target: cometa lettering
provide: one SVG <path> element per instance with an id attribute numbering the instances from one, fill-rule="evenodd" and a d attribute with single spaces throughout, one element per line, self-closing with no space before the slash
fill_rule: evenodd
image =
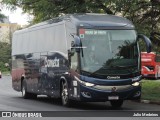
<path id="1" fill-rule="evenodd" d="M 45 67 L 59 67 L 59 59 L 55 58 L 56 59 L 48 59 L 47 58 L 46 63 Z"/>

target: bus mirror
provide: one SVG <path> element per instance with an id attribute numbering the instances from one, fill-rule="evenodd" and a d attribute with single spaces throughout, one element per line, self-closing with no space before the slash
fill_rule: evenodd
<path id="1" fill-rule="evenodd" d="M 73 49 L 74 47 L 76 52 L 80 52 L 80 47 L 81 43 L 80 38 L 76 35 L 71 35 L 74 39 L 74 44 L 72 41 L 71 45 Z"/>
<path id="2" fill-rule="evenodd" d="M 151 48 L 152 44 L 149 38 L 142 34 L 139 34 L 138 36 L 138 40 L 141 39 L 145 42 L 146 46 L 147 53 L 150 53 L 151 52 Z"/>
<path id="3" fill-rule="evenodd" d="M 75 46 L 79 48 L 80 46 L 80 38 L 78 36 L 74 36 L 74 38 Z"/>

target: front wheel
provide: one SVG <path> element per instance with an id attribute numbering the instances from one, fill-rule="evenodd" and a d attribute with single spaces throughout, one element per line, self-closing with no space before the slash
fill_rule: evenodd
<path id="1" fill-rule="evenodd" d="M 123 100 L 114 100 L 109 102 L 111 103 L 111 104 L 113 108 L 121 108 L 121 107 L 123 104 Z"/>
<path id="2" fill-rule="evenodd" d="M 61 94 L 62 104 L 65 106 L 70 106 L 70 101 L 69 97 L 68 86 L 66 82 L 62 82 Z"/>

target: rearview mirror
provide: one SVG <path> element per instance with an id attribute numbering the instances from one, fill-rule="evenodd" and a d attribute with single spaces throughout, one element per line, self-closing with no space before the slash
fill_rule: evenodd
<path id="1" fill-rule="evenodd" d="M 80 38 L 76 35 L 71 35 L 74 39 L 74 40 L 71 44 L 72 49 L 75 49 L 76 52 L 80 52 L 80 48 L 81 44 Z"/>
<path id="2" fill-rule="evenodd" d="M 74 42 L 76 47 L 79 48 L 80 46 L 80 38 L 78 36 L 74 36 Z"/>
<path id="3" fill-rule="evenodd" d="M 147 53 L 150 53 L 151 52 L 151 48 L 152 44 L 149 38 L 142 34 L 138 34 L 138 38 L 137 36 L 138 40 L 141 39 L 144 41 L 146 45 L 146 49 Z"/>

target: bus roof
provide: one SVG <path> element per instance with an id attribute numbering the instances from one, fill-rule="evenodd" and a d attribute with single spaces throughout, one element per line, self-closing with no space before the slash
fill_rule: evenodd
<path id="1" fill-rule="evenodd" d="M 63 23 L 61 22 L 65 21 L 70 21 L 78 27 L 92 27 L 90 28 L 98 27 L 102 27 L 100 28 L 104 27 L 108 29 L 134 29 L 134 26 L 131 21 L 130 21 L 125 18 L 113 15 L 103 14 L 90 13 L 87 13 L 83 14 L 69 14 L 59 17 L 48 20 L 37 24 L 21 30 L 17 30 L 16 32 L 20 32 L 25 31 L 31 28 L 34 28 L 43 26 L 49 24 Z"/>
<path id="2" fill-rule="evenodd" d="M 73 14 L 71 17 L 77 26 L 88 26 L 86 25 L 94 27 L 100 26 L 101 28 L 102 26 L 105 27 L 111 28 L 114 27 L 124 27 L 128 28 L 127 27 L 131 29 L 134 29 L 134 26 L 131 21 L 130 21 L 125 18 L 113 15 L 103 14 L 87 13 L 89 14 L 85 13 L 87 14 Z"/>

